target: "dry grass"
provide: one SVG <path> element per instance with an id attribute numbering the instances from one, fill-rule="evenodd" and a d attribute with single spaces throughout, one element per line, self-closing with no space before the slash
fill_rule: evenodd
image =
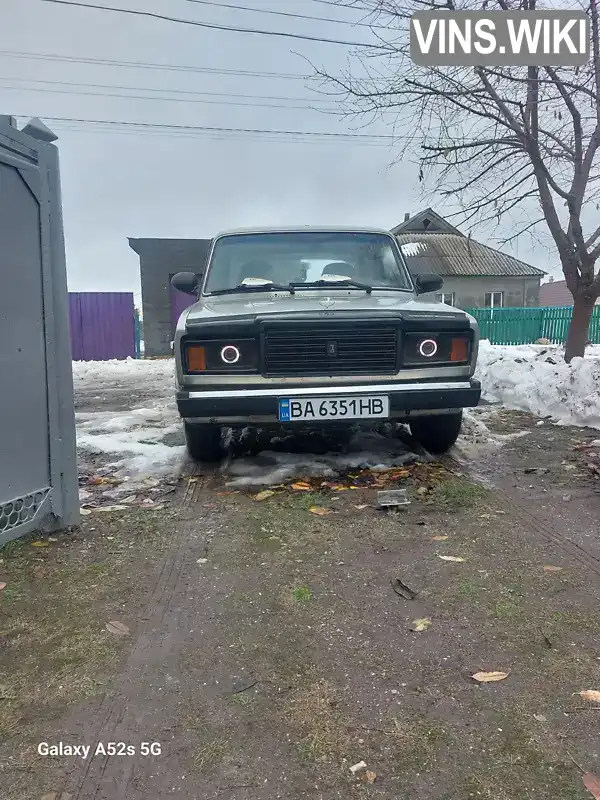
<path id="1" fill-rule="evenodd" d="M 326 681 L 318 681 L 296 691 L 290 699 L 285 710 L 285 720 L 299 738 L 298 749 L 303 756 L 314 761 L 329 761 L 335 759 L 339 760 L 347 755 L 352 743 L 344 718 L 338 707 L 338 703 L 333 687 Z"/>

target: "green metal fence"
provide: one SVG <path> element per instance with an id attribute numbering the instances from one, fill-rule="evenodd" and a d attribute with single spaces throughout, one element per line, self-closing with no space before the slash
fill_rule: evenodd
<path id="1" fill-rule="evenodd" d="M 466 311 L 478 320 L 482 339 L 487 339 L 494 344 L 526 344 L 535 342 L 539 338 L 545 338 L 553 343 L 560 344 L 565 342 L 572 313 L 572 307 L 541 307 L 517 308 L 500 308 L 494 309 L 486 308 L 466 309 Z M 593 310 L 588 339 L 594 343 L 600 343 L 600 305 Z"/>

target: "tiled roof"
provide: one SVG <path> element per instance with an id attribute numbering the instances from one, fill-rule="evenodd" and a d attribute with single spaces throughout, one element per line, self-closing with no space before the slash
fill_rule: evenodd
<path id="1" fill-rule="evenodd" d="M 544 307 L 573 306 L 573 298 L 566 285 L 566 281 L 555 281 L 540 285 L 539 306 Z M 600 297 L 596 301 L 596 305 L 600 305 Z"/>
<path id="2" fill-rule="evenodd" d="M 404 233 L 396 236 L 410 268 L 414 273 L 434 272 L 442 276 L 541 277 L 546 273 L 503 252 L 491 248 L 464 236 L 446 233 Z"/>
<path id="3" fill-rule="evenodd" d="M 566 285 L 566 281 L 562 280 L 540 285 L 540 306 L 544 307 L 573 306 L 573 298 Z"/>

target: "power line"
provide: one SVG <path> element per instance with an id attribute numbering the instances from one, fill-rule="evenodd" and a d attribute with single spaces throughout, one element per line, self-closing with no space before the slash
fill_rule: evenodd
<path id="1" fill-rule="evenodd" d="M 387 134 L 370 134 L 331 132 L 325 132 L 247 128 L 237 128 L 210 126 L 203 126 L 138 122 L 126 120 L 105 120 L 44 116 L 44 120 L 62 122 L 91 124 L 95 125 L 122 126 L 143 129 L 159 129 L 179 131 L 205 131 L 213 133 L 234 133 L 272 135 L 273 136 L 320 137 L 332 140 L 380 141 L 392 143 L 400 141 L 407 137 L 397 137 Z"/>
<path id="2" fill-rule="evenodd" d="M 287 32 L 280 32 L 249 28 L 242 28 L 175 17 L 160 14 L 153 12 L 134 10 L 102 5 L 97 5 L 80 2 L 76 0 L 43 0 L 41 2 L 121 13 L 134 16 L 140 16 L 215 30 L 297 39 L 315 42 L 378 49 L 389 49 L 388 44 L 378 44 L 325 38 Z"/>
<path id="3" fill-rule="evenodd" d="M 373 13 L 376 11 L 379 13 L 386 9 L 372 8 L 360 5 L 354 5 L 352 1 L 348 4 L 347 2 L 341 3 L 335 1 L 337 0 L 312 0 L 312 2 L 320 3 L 321 4 L 335 7 L 339 9 L 344 8 L 352 10 L 363 11 Z"/>
<path id="4" fill-rule="evenodd" d="M 280 16 L 290 18 L 318 21 L 338 24 L 387 30 L 386 26 L 380 25 L 372 25 L 366 22 L 356 21 L 357 22 L 326 17 L 321 17 L 268 9 L 261 9 L 253 7 L 236 5 L 222 2 L 215 2 L 215 0 L 186 0 L 186 2 L 207 6 L 221 8 Z"/>
<path id="5" fill-rule="evenodd" d="M 227 69 L 187 65 L 173 65 L 148 62 L 124 61 L 85 57 L 68 56 L 56 54 L 34 53 L 15 51 L 0 50 L 0 56 L 20 58 L 30 58 L 36 60 L 46 60 L 102 66 L 116 66 L 120 67 L 172 71 L 236 76 L 241 77 L 294 79 L 295 80 L 307 80 L 308 76 L 291 73 L 281 73 L 259 71 Z"/>
<path id="6" fill-rule="evenodd" d="M 334 145 L 338 147 L 346 145 L 363 148 L 385 147 L 389 150 L 391 146 L 388 142 L 370 141 L 354 142 L 350 140 L 329 140 L 318 137 L 311 138 L 266 136 L 250 134 L 239 134 L 215 133 L 200 131 L 175 131 L 164 129 L 152 129 L 136 130 L 111 126 L 74 125 L 59 123 L 52 128 L 56 133 L 65 132 L 93 134 L 124 135 L 134 136 L 137 140 L 141 136 L 174 139 L 200 139 L 211 140 L 220 142 L 224 140 L 236 142 L 254 142 L 272 144 L 312 145 L 319 144 Z"/>
<path id="7" fill-rule="evenodd" d="M 156 93 L 165 92 L 194 96 L 209 96 L 233 98 L 243 98 L 265 100 L 274 100 L 308 102 L 312 102 L 311 98 L 303 97 L 298 97 L 243 94 L 235 94 L 228 92 L 214 92 L 196 91 L 170 88 L 160 89 L 155 87 L 129 86 L 109 84 L 83 83 L 79 82 L 56 80 L 18 78 L 16 77 L 2 77 L 0 74 L 0 81 L 13 81 L 21 83 L 39 83 L 53 85 L 62 85 L 86 88 L 113 89 L 117 89 L 127 91 L 140 91 Z M 325 100 L 315 99 L 315 102 L 326 102 Z"/>
<path id="8" fill-rule="evenodd" d="M 306 103 L 302 105 L 292 105 L 285 103 L 244 102 L 230 99 L 215 100 L 184 97 L 169 97 L 165 96 L 151 97 L 141 95 L 110 92 L 83 91 L 74 89 L 63 89 L 23 86 L 6 86 L 0 85 L 0 90 L 31 91 L 93 97 L 112 97 L 120 99 L 132 99 L 159 102 L 170 102 L 262 108 L 277 108 L 295 110 L 311 110 L 310 99 L 302 98 L 265 97 L 264 99 L 283 100 L 295 100 Z M 227 95 L 221 92 L 220 97 L 236 97 L 261 100 L 261 96 L 245 95 Z M 85 84 L 69 84 L 69 82 L 51 81 L 35 81 L 40 83 L 87 86 Z M 8 79 L 0 77 L 0 81 L 19 80 L 14 78 Z M 207 93 L 205 94 L 219 96 L 219 93 Z M 145 91 L 161 91 L 148 89 L 141 89 Z M 320 109 L 325 112 L 328 108 L 324 107 Z M 121 88 L 119 87 L 105 87 L 109 88 Z M 88 85 L 93 88 L 94 84 Z"/>

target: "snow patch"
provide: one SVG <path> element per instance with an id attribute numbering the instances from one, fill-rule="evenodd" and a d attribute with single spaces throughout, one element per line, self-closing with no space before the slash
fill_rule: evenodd
<path id="1" fill-rule="evenodd" d="M 154 478 L 174 477 L 180 472 L 185 460 L 185 448 L 164 443 L 164 438 L 182 431 L 174 399 L 174 360 L 144 360 L 129 359 L 98 362 L 73 362 L 73 369 L 75 390 L 92 389 L 101 396 L 102 392 L 121 387 L 152 392 L 150 404 L 120 412 L 110 411 L 76 413 L 78 451 L 83 460 L 91 454 L 118 457 L 109 464 L 113 476 L 123 480 L 123 484 L 114 490 L 118 494 L 130 491 Z"/>
<path id="2" fill-rule="evenodd" d="M 492 345 L 486 340 L 481 342 L 476 375 L 481 381 L 483 398 L 489 402 L 502 404 L 505 408 L 529 412 L 542 417 L 549 417 L 558 424 L 600 428 L 600 344 L 587 347 L 585 358 L 576 358 L 568 365 L 564 360 L 564 349 L 559 346 L 526 345 L 514 346 Z"/>
<path id="3" fill-rule="evenodd" d="M 408 242 L 399 246 L 404 256 L 409 257 L 415 257 L 421 252 L 427 249 L 427 244 L 423 242 L 415 242 Z"/>

